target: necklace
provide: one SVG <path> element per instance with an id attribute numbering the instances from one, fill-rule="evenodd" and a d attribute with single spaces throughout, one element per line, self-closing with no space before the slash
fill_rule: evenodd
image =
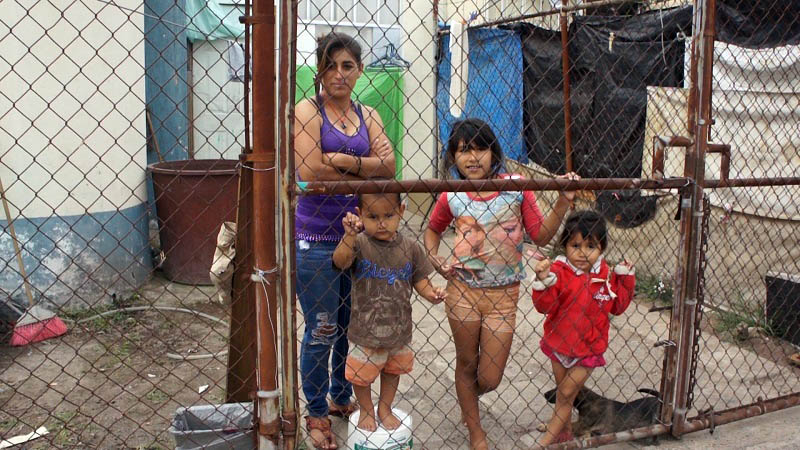
<path id="1" fill-rule="evenodd" d="M 346 130 L 347 129 L 347 125 L 346 121 L 347 115 L 348 110 L 346 109 L 341 113 L 336 112 L 338 111 L 334 111 L 339 117 L 337 121 L 342 130 Z M 330 105 L 327 106 L 330 108 Z"/>

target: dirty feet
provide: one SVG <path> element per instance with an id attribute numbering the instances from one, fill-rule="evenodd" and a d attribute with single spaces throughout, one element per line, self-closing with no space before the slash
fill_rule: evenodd
<path id="1" fill-rule="evenodd" d="M 470 446 L 470 450 L 489 450 L 486 434 L 481 428 L 477 430 L 469 432 Z"/>
<path id="2" fill-rule="evenodd" d="M 379 406 L 378 411 L 378 417 L 384 429 L 391 430 L 395 430 L 401 425 L 401 421 L 392 413 L 391 408 L 383 408 Z"/>
<path id="3" fill-rule="evenodd" d="M 310 439 L 312 440 L 312 444 L 316 449 L 329 450 L 337 449 L 338 448 L 335 437 L 333 436 L 330 419 L 326 417 L 318 417 L 306 416 L 306 424 Z"/>
<path id="4" fill-rule="evenodd" d="M 376 420 L 374 415 L 374 411 L 364 408 L 360 413 L 357 426 L 359 429 L 372 432 L 377 430 Z"/>

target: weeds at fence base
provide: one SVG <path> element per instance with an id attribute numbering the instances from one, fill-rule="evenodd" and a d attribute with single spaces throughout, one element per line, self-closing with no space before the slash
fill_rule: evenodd
<path id="1" fill-rule="evenodd" d="M 663 280 L 659 275 L 638 275 L 636 282 L 636 291 L 637 297 L 646 301 L 654 303 L 658 306 L 668 306 L 673 304 L 673 289 L 671 280 Z"/>

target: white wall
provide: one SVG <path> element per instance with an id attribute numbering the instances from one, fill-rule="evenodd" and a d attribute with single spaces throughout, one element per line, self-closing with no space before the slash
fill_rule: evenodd
<path id="1" fill-rule="evenodd" d="M 192 76 L 194 153 L 195 159 L 238 159 L 244 145 L 244 82 L 230 80 L 228 52 L 229 41 L 223 40 L 199 41 L 193 44 Z"/>
<path id="2" fill-rule="evenodd" d="M 11 203 L 12 215 L 30 218 L 56 215 L 67 216 L 120 209 L 142 203 L 145 198 L 145 113 L 143 17 L 100 2 L 21 2 L 5 0 L 0 3 L 0 35 L 5 36 L 0 47 L 0 73 L 6 74 L 0 80 L 0 111 L 8 111 L 0 117 L 1 177 Z M 122 7 L 142 10 L 142 0 L 117 0 L 116 4 Z"/>

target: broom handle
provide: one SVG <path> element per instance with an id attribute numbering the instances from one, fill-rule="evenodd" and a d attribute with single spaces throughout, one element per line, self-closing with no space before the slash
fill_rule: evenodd
<path id="1" fill-rule="evenodd" d="M 20 272 L 22 276 L 25 290 L 30 306 L 33 307 L 34 303 L 32 292 L 28 281 L 18 241 L 14 228 L 6 196 L 1 179 L 0 180 L 0 197 L 2 197 L 2 201 L 6 217 L 8 224 L 8 228 L 11 235 Z"/>

